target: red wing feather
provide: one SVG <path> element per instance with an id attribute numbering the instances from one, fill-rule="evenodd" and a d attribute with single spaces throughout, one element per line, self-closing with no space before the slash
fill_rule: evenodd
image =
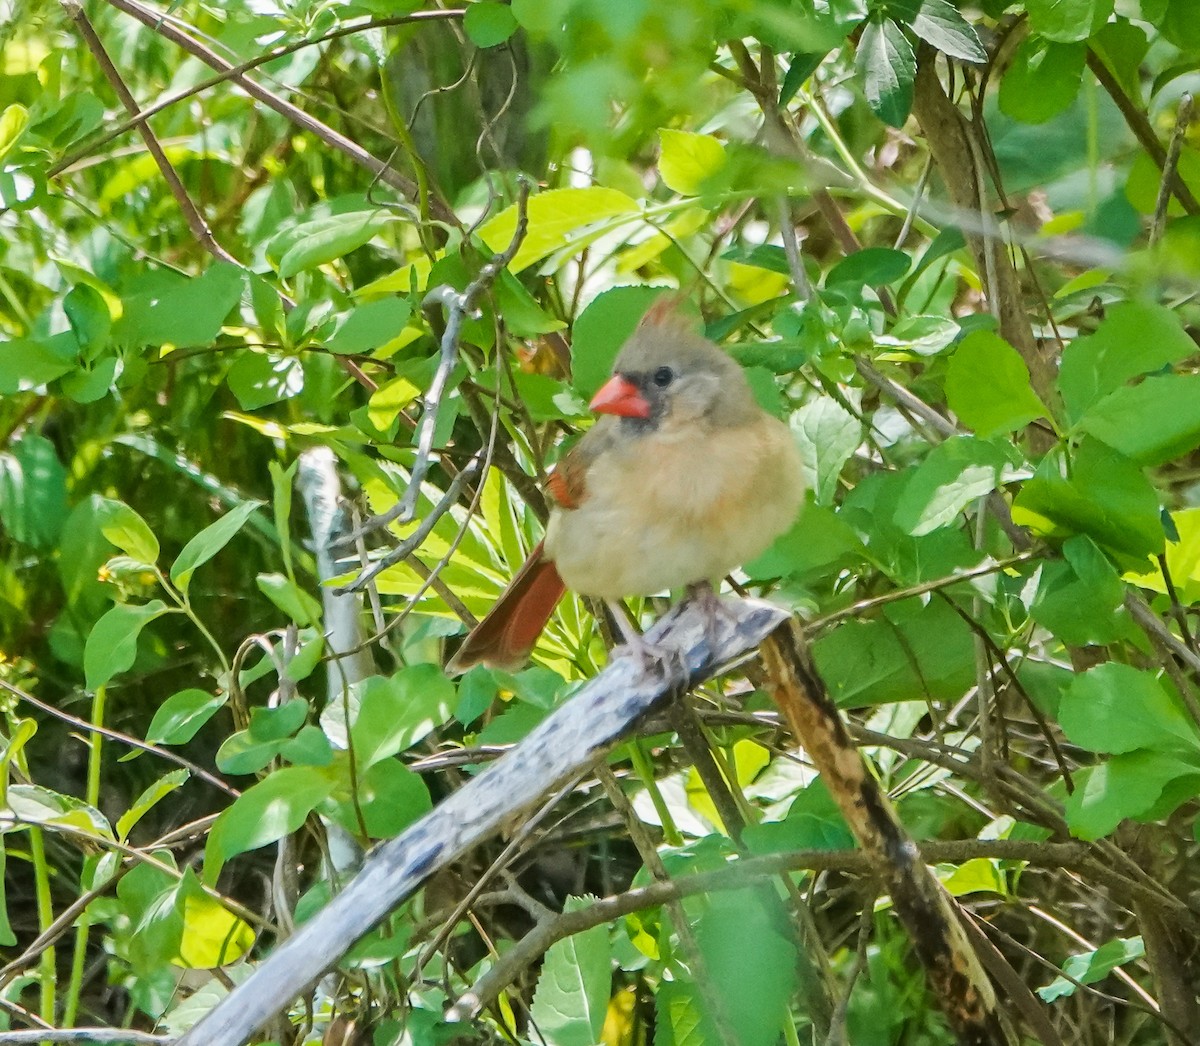
<path id="1" fill-rule="evenodd" d="M 543 544 L 539 543 L 487 615 L 470 633 L 447 666 L 449 674 L 458 674 L 477 664 L 508 670 L 519 668 L 523 665 L 565 591 L 565 586 L 553 561 L 544 557 Z"/>

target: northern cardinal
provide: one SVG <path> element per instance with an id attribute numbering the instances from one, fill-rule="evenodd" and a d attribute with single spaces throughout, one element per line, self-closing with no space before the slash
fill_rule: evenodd
<path id="1" fill-rule="evenodd" d="M 550 474 L 547 487 L 554 504 L 544 537 L 485 618 L 471 632 L 447 667 L 454 674 L 480 663 L 506 670 L 522 666 L 567 587 L 581 594 L 614 601 L 721 578 L 738 565 L 758 555 L 795 520 L 805 489 L 799 452 L 787 426 L 757 405 L 741 367 L 712 343 L 693 331 L 669 302 L 653 306 L 618 354 L 611 379 L 594 395 L 589 409 L 602 416 Z"/>

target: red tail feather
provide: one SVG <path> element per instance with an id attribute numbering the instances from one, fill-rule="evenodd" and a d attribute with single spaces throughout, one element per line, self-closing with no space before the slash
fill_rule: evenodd
<path id="1" fill-rule="evenodd" d="M 448 664 L 447 671 L 451 674 L 458 674 L 479 663 L 496 668 L 512 670 L 523 665 L 565 591 L 565 587 L 553 561 L 546 559 L 540 542 L 489 613 L 471 632 Z"/>

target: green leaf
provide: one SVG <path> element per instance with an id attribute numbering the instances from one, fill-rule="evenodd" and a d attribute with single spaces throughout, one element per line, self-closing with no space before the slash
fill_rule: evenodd
<path id="1" fill-rule="evenodd" d="M 897 128 L 903 126 L 911 110 L 916 67 L 913 51 L 901 28 L 891 19 L 876 11 L 864 25 L 856 56 L 856 69 L 864 84 L 865 95 L 870 108 L 884 123 Z"/>
<path id="2" fill-rule="evenodd" d="M 1048 39 L 1061 42 L 1085 41 L 1103 26 L 1113 11 L 1114 0 L 1027 0 L 1026 7 L 1032 29 Z"/>
<path id="3" fill-rule="evenodd" d="M 863 441 L 863 426 L 861 421 L 830 397 L 821 396 L 806 403 L 792 415 L 790 423 L 798 444 L 804 465 L 804 474 L 811 484 L 818 504 L 825 505 L 833 503 L 841 470 Z"/>
<path id="4" fill-rule="evenodd" d="M 1091 539 L 1083 535 L 1067 539 L 1063 546 L 1064 561 L 1043 563 L 1039 568 L 1037 592 L 1030 609 L 1031 616 L 1065 643 L 1076 646 L 1114 642 L 1127 634 L 1129 621 L 1123 606 L 1125 587 L 1113 565 Z"/>
<path id="5" fill-rule="evenodd" d="M 894 519 L 897 525 L 912 536 L 920 536 L 952 523 L 968 505 L 999 487 L 1007 461 L 1004 453 L 998 446 L 970 437 L 954 437 L 936 446 L 911 473 L 898 502 Z"/>
<path id="6" fill-rule="evenodd" d="M 277 573 L 264 573 L 257 576 L 256 583 L 260 591 L 283 613 L 296 623 L 302 626 L 315 625 L 320 622 L 322 613 L 321 604 L 312 596 L 287 577 Z"/>
<path id="7" fill-rule="evenodd" d="M 725 166 L 726 156 L 724 144 L 711 135 L 665 129 L 658 131 L 661 145 L 658 167 L 663 182 L 673 191 L 684 196 L 695 196 L 700 194 L 706 181 L 711 178 Z"/>
<path id="8" fill-rule="evenodd" d="M 611 219 L 639 215 L 640 209 L 634 200 L 620 191 L 600 186 L 582 188 L 565 188 L 538 193 L 528 201 L 528 232 L 509 267 L 509 271 L 517 273 L 555 252 L 574 252 L 591 242 L 609 228 Z M 479 231 L 479 238 L 495 252 L 508 248 L 515 231 L 517 214 L 515 204 L 487 222 Z"/>
<path id="9" fill-rule="evenodd" d="M 1103 979 L 1115 969 L 1144 956 L 1146 950 L 1141 936 L 1129 938 L 1118 938 L 1108 942 L 1097 949 L 1073 955 L 1062 964 L 1062 970 L 1072 978 L 1059 977 L 1046 986 L 1037 989 L 1038 994 L 1047 1004 L 1072 995 L 1077 991 L 1077 983 L 1090 984 Z"/>
<path id="10" fill-rule="evenodd" d="M 155 712 L 147 731 L 146 739 L 149 743 L 174 745 L 187 743 L 212 716 L 227 703 L 228 698 L 224 695 L 215 695 L 201 689 L 189 688 L 174 694 L 161 704 Z"/>
<path id="11" fill-rule="evenodd" d="M 373 209 L 344 212 L 313 219 L 288 230 L 269 244 L 267 250 L 268 256 L 279 256 L 278 271 L 280 278 L 288 279 L 305 270 L 315 268 L 342 257 L 369 242 L 391 219 L 388 212 Z"/>
<path id="12" fill-rule="evenodd" d="M 93 627 L 87 638 L 84 651 L 84 664 L 86 688 L 93 691 L 133 665 L 136 658 L 138 636 L 144 627 L 167 612 L 166 604 L 158 599 L 141 606 L 118 604 L 102 616 Z"/>
<path id="13" fill-rule="evenodd" d="M 96 354 L 107 344 L 112 325 L 112 319 L 106 299 L 99 291 L 84 282 L 73 287 L 63 299 L 62 306 L 85 359 L 96 359 Z"/>
<path id="14" fill-rule="evenodd" d="M 95 513 L 101 534 L 111 543 L 132 558 L 148 565 L 156 564 L 159 553 L 159 544 L 150 527 L 137 512 L 122 502 L 106 498 L 99 498 L 95 506 Z"/>
<path id="15" fill-rule="evenodd" d="M 556 942 L 547 950 L 532 1005 L 530 1015 L 541 1036 L 549 1046 L 592 1046 L 601 1040 L 611 987 L 611 952 L 607 927 L 599 925 Z M 594 898 L 569 897 L 563 912 L 575 911 L 588 907 Z"/>
<path id="16" fill-rule="evenodd" d="M 1192 605 L 1200 601 L 1200 508 L 1188 508 L 1172 513 L 1171 518 L 1175 532 L 1174 536 L 1168 534 L 1165 556 L 1168 570 L 1176 593 L 1184 605 Z M 1126 579 L 1142 587 L 1154 590 L 1165 595 L 1169 590 L 1158 563 L 1154 563 L 1149 570 L 1125 575 Z"/>
<path id="17" fill-rule="evenodd" d="M 351 728 L 354 755 L 361 769 L 409 748 L 450 718 L 454 705 L 454 687 L 438 666 L 425 664 L 406 667 L 390 677 L 375 676 L 355 685 L 358 711 Z"/>
<path id="18" fill-rule="evenodd" d="M 876 336 L 875 342 L 877 346 L 902 348 L 922 356 L 932 356 L 942 351 L 954 341 L 961 329 L 958 323 L 946 317 L 933 315 L 914 315 L 905 317 L 898 322 L 887 335 Z"/>
<path id="19" fill-rule="evenodd" d="M 279 753 L 282 758 L 295 765 L 317 766 L 321 767 L 330 765 L 334 758 L 334 751 L 328 739 L 319 727 L 310 724 L 302 727 L 295 736 L 286 740 Z"/>
<path id="20" fill-rule="evenodd" d="M 119 819 L 116 826 L 118 840 L 125 841 L 133 827 L 161 800 L 184 784 L 191 775 L 186 769 L 179 769 L 165 774 L 145 789 L 125 813 Z"/>
<path id="21" fill-rule="evenodd" d="M 923 0 L 908 22 L 917 36 L 948 56 L 975 63 L 987 62 L 987 54 L 974 29 L 958 10 L 947 0 Z"/>
<path id="22" fill-rule="evenodd" d="M 800 791 L 793 800 L 783 821 L 749 824 L 744 831 L 744 842 L 748 849 L 755 854 L 778 853 L 807 849 L 830 850 L 854 849 L 855 839 L 822 778 L 817 778 L 813 783 Z"/>
<path id="23" fill-rule="evenodd" d="M 21 137 L 29 123 L 29 112 L 27 108 L 18 104 L 9 104 L 0 115 L 0 160 L 4 159 L 14 147 Z"/>
<path id="24" fill-rule="evenodd" d="M 1179 803 L 1193 797 L 1200 786 L 1200 759 L 1184 760 L 1177 755 L 1144 749 L 1111 756 L 1106 762 L 1076 774 L 1074 792 L 1064 800 L 1064 812 L 1072 835 L 1085 840 L 1099 839 L 1113 831 L 1123 819 L 1148 817 L 1167 790 L 1178 783 L 1185 786 L 1185 794 L 1179 797 Z"/>
<path id="25" fill-rule="evenodd" d="M 977 331 L 965 337 L 951 357 L 946 380 L 947 403 L 962 422 L 984 438 L 1017 430 L 1036 418 L 1049 416 L 1047 409 L 1033 390 L 1028 369 L 1017 351 L 1000 337 L 989 331 Z"/>
<path id="26" fill-rule="evenodd" d="M 230 311 L 237 305 L 246 287 L 247 275 L 242 269 L 227 263 L 214 263 L 199 277 L 160 277 L 154 289 L 138 293 L 124 300 L 122 317 L 114 326 L 114 338 L 133 346 L 170 344 L 179 347 L 206 346 L 214 341 Z"/>
<path id="27" fill-rule="evenodd" d="M 1013 521 L 1044 537 L 1064 538 L 1076 534 L 1087 534 L 1100 546 L 1132 559 L 1141 567 L 1147 557 L 1163 551 L 1165 540 L 1157 495 L 1140 469 L 1122 455 L 1091 439 L 1081 442 L 1070 466 L 1060 450 L 1048 454 L 1033 477 L 1025 483 L 1013 502 Z"/>
<path id="28" fill-rule="evenodd" d="M 954 897 L 959 897 L 973 893 L 984 892 L 994 893 L 1004 896 L 1008 894 L 1006 880 L 997 860 L 985 858 L 977 858 L 966 861 L 961 866 L 943 865 L 938 867 L 939 878 L 947 891 Z"/>
<path id="29" fill-rule="evenodd" d="M 1064 732 L 1073 743 L 1092 751 L 1106 753 L 1125 753 L 1141 748 L 1169 749 L 1200 753 L 1200 740 L 1196 728 L 1154 674 L 1116 662 L 1107 662 L 1077 676 L 1063 694 L 1059 709 L 1059 720 Z"/>
<path id="30" fill-rule="evenodd" d="M 1078 430 L 1094 436 L 1141 465 L 1156 466 L 1184 456 L 1200 445 L 1200 374 L 1150 376 L 1137 385 L 1119 388 L 1089 409 L 1079 421 Z"/>
<path id="31" fill-rule="evenodd" d="M 632 333 L 653 302 L 669 290 L 665 288 L 642 286 L 613 287 L 598 295 L 583 311 L 575 322 L 571 349 L 573 385 L 586 398 L 590 398 L 611 375 L 613 363 L 620 348 Z"/>
<path id="32" fill-rule="evenodd" d="M 368 768 L 360 777 L 358 783 L 358 812 L 349 799 L 329 809 L 328 813 L 352 834 L 357 835 L 360 830 L 358 815 L 360 811 L 368 834 L 373 839 L 391 838 L 397 835 L 432 808 L 432 799 L 422 777 L 397 760 L 385 759 Z"/>
<path id="33" fill-rule="evenodd" d="M 309 705 L 304 699 L 295 698 L 275 707 L 258 707 L 253 709 L 247 731 L 250 738 L 257 742 L 267 742 L 289 738 L 299 730 L 309 714 Z"/>
<path id="34" fill-rule="evenodd" d="M 241 528 L 247 520 L 264 502 L 258 501 L 247 501 L 233 509 L 190 539 L 175 560 L 170 570 L 170 579 L 181 591 L 186 593 L 195 570 L 213 558 L 233 537 Z"/>
<path id="35" fill-rule="evenodd" d="M 972 633 L 950 607 L 940 600 L 923 605 L 910 600 L 889 607 L 879 619 L 867 621 L 850 620 L 818 639 L 812 647 L 815 660 L 834 700 L 843 706 L 857 706 L 926 697 L 930 700 L 953 699 L 972 684 L 974 659 Z"/>
<path id="36" fill-rule="evenodd" d="M 1082 85 L 1087 46 L 1082 43 L 1058 44 L 1037 36 L 1029 36 L 1020 43 L 1001 81 L 998 98 L 1001 111 L 1014 119 L 1031 124 L 1043 123 L 1066 110 L 1074 101 Z"/>
<path id="37" fill-rule="evenodd" d="M 411 315 L 411 303 L 405 298 L 386 298 L 358 305 L 341 320 L 333 335 L 324 343 L 330 351 L 339 354 L 354 354 L 367 353 L 379 348 L 399 336 L 404 329 Z"/>
<path id="38" fill-rule="evenodd" d="M 7 900 L 5 888 L 6 880 L 6 848 L 4 842 L 4 837 L 0 834 L 0 946 L 10 948 L 16 945 L 17 939 L 12 929 L 7 912 Z"/>
<path id="39" fill-rule="evenodd" d="M 464 17 L 463 26 L 466 35 L 477 47 L 487 48 L 499 45 L 509 39 L 518 27 L 518 22 L 509 6 L 490 0 L 479 0 L 467 6 Z"/>
<path id="40" fill-rule="evenodd" d="M 455 719 L 464 726 L 469 726 L 486 712 L 498 694 L 498 686 L 491 671 L 480 664 L 471 668 L 458 682 L 458 701 L 454 713 Z"/>
<path id="41" fill-rule="evenodd" d="M 829 272 L 825 281 L 827 287 L 846 285 L 860 287 L 865 285 L 878 286 L 894 283 L 905 276 L 909 269 L 912 260 L 904 253 L 890 248 L 870 247 L 855 252 L 840 260 Z"/>
<path id="42" fill-rule="evenodd" d="M 698 1008 L 711 1014 L 716 1005 L 734 1032 L 734 1040 L 742 1046 L 773 1046 L 778 1042 L 790 999 L 797 982 L 797 954 L 795 945 L 787 930 L 789 923 L 782 905 L 772 891 L 748 889 L 707 895 L 708 904 L 695 921 L 694 933 L 716 1000 L 701 993 Z"/>
<path id="43" fill-rule="evenodd" d="M 301 361 L 293 356 L 279 356 L 254 350 L 241 351 L 225 380 L 242 408 L 249 411 L 299 395 L 304 387 L 305 374 Z"/>
<path id="44" fill-rule="evenodd" d="M 51 441 L 35 432 L 26 432 L 12 447 L 12 453 L 0 453 L 0 522 L 12 540 L 44 549 L 52 546 L 59 536 L 67 513 L 67 474 Z"/>
<path id="45" fill-rule="evenodd" d="M 210 832 L 205 851 L 204 880 L 210 885 L 215 882 L 224 864 L 230 857 L 274 842 L 298 830 L 310 813 L 332 793 L 336 780 L 320 770 L 309 767 L 288 767 L 277 770 L 247 790 L 219 815 Z"/>
<path id="46" fill-rule="evenodd" d="M 1129 302 L 1114 305 L 1094 334 L 1076 338 L 1063 352 L 1058 382 L 1070 421 L 1076 422 L 1097 402 L 1136 376 L 1155 371 L 1186 358 L 1196 352 L 1196 345 L 1186 333 L 1178 316 L 1163 306 Z"/>
<path id="47" fill-rule="evenodd" d="M 0 394 L 11 394 L 34 389 L 73 371 L 78 366 L 78 344 L 72 332 L 65 333 L 44 339 L 23 338 L 0 342 Z"/>
<path id="48" fill-rule="evenodd" d="M 170 958 L 174 963 L 188 969 L 212 969 L 232 964 L 244 956 L 255 943 L 255 932 L 248 924 L 233 914 L 215 899 L 203 891 L 193 869 L 189 867 L 184 870 L 178 893 L 177 905 L 181 912 L 183 921 L 177 953 Z"/>

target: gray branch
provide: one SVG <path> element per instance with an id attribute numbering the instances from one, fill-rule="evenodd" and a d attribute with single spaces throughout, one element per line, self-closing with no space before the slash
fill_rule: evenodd
<path id="1" fill-rule="evenodd" d="M 646 671 L 637 657 L 615 656 L 604 671 L 530 733 L 520 745 L 470 781 L 403 834 L 375 848 L 351 884 L 282 945 L 245 981 L 177 1042 L 177 1046 L 239 1046 L 345 955 L 352 945 L 418 889 L 425 880 L 498 831 L 503 824 L 536 804 L 540 799 L 605 756 L 639 719 L 670 696 L 705 680 L 725 664 L 750 652 L 788 616 L 785 611 L 761 601 L 727 601 L 731 613 L 712 616 L 688 602 L 674 608 L 645 635 L 650 644 L 679 653 L 664 660 L 661 671 Z"/>

